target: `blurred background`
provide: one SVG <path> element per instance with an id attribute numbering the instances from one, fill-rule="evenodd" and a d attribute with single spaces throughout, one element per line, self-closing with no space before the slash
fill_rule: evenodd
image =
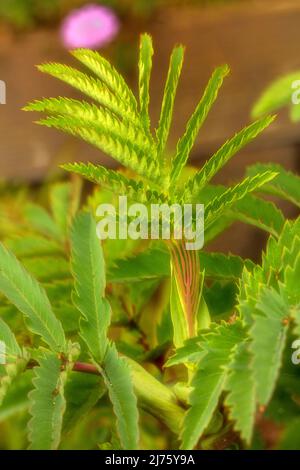
<path id="1" fill-rule="evenodd" d="M 0 79 L 7 83 L 6 105 L 0 105 L 0 179 L 12 183 L 40 184 L 56 171 L 59 163 L 73 160 L 101 162 L 111 166 L 114 162 L 97 150 L 71 137 L 34 125 L 32 113 L 25 113 L 20 109 L 28 102 L 36 98 L 64 95 L 76 98 L 76 93 L 62 83 L 38 72 L 34 65 L 50 61 L 56 61 L 73 64 L 62 28 L 74 10 L 90 4 L 107 6 L 116 19 L 118 27 L 112 36 L 97 47 L 101 54 L 110 59 L 125 76 L 132 87 L 137 85 L 137 56 L 139 33 L 146 31 L 153 34 L 155 53 L 151 87 L 152 100 L 151 109 L 154 124 L 158 118 L 170 52 L 175 43 L 183 43 L 186 47 L 185 62 L 176 102 L 170 149 L 184 129 L 186 121 L 193 110 L 214 68 L 228 62 L 232 73 L 225 82 L 217 102 L 200 134 L 192 156 L 193 164 L 199 166 L 228 138 L 248 123 L 252 106 L 266 86 L 280 76 L 300 68 L 300 0 L 100 0 L 0 0 Z M 285 111 L 280 111 L 278 119 L 257 141 L 242 152 L 223 171 L 216 181 L 227 184 L 243 176 L 246 166 L 256 162 L 277 162 L 298 173 L 300 169 L 300 127 L 290 122 Z M 264 235 L 254 229 L 240 225 L 239 230 L 234 226 L 212 248 L 224 250 L 255 258 L 264 242 Z M 284 209 L 287 215 L 295 215 L 287 205 Z"/>

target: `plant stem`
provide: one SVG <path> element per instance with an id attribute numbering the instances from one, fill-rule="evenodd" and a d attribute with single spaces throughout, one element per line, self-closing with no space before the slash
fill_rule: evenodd
<path id="1" fill-rule="evenodd" d="M 100 375 L 100 373 L 98 369 L 95 365 L 87 363 L 79 362 L 75 362 L 73 367 L 73 371 L 86 373 L 89 374 Z"/>
<path id="2" fill-rule="evenodd" d="M 150 374 L 141 366 L 133 360 L 126 357 L 126 360 L 130 368 L 134 387 L 137 396 L 141 407 L 168 426 L 171 431 L 178 435 L 181 428 L 182 421 L 185 413 L 185 409 L 180 404 L 174 392 L 168 387 L 159 381 Z"/>

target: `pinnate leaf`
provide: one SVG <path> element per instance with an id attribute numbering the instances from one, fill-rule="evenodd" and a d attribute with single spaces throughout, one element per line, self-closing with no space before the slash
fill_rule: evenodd
<path id="1" fill-rule="evenodd" d="M 66 379 L 66 372 L 61 370 L 61 362 L 57 355 L 46 351 L 40 358 L 39 362 L 39 366 L 35 367 L 35 375 L 33 381 L 34 388 L 29 394 L 31 418 L 28 425 L 30 446 L 30 450 L 54 450 L 58 448 L 60 442 L 63 416 L 65 410 L 66 404 L 64 396 L 64 386 Z"/>
<path id="2" fill-rule="evenodd" d="M 105 288 L 106 284 L 104 258 L 101 245 L 96 233 L 96 223 L 91 214 L 87 212 L 83 212 L 78 214 L 74 221 L 71 237 L 72 243 L 72 270 L 74 278 L 75 288 L 75 294 L 73 298 L 75 304 L 82 316 L 80 323 L 80 329 L 81 335 L 94 359 L 101 363 L 103 359 L 108 345 L 107 332 L 110 323 L 111 313 L 110 305 L 105 298 Z"/>
<path id="3" fill-rule="evenodd" d="M 102 369 L 102 373 L 117 420 L 117 428 L 120 440 L 122 445 L 125 450 L 137 450 L 139 437 L 138 432 L 138 415 L 137 402 L 132 383 L 130 369 L 125 359 L 119 357 L 116 349 L 114 345 L 110 345 L 107 350 Z"/>
<path id="4" fill-rule="evenodd" d="M 1 243 L 0 246 L 0 290 L 9 300 L 13 304 L 24 314 L 26 322 L 30 330 L 34 333 L 41 336 L 43 340 L 53 351 L 62 352 L 66 350 L 66 342 L 64 332 L 61 324 L 54 314 L 45 291 L 31 275 L 26 271 L 13 254 L 8 251 Z"/>

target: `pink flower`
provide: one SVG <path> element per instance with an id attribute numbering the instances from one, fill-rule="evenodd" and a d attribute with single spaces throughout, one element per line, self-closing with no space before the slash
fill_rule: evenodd
<path id="1" fill-rule="evenodd" d="M 73 11 L 67 16 L 62 25 L 61 32 L 62 39 L 65 46 L 70 49 L 81 48 L 99 48 L 112 40 L 118 33 L 120 26 L 118 19 L 112 10 L 109 8 L 102 6 L 92 4 Z"/>

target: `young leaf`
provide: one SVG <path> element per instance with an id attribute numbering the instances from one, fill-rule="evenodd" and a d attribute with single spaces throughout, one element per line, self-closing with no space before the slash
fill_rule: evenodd
<path id="1" fill-rule="evenodd" d="M 40 71 L 48 74 L 70 85 L 96 101 L 101 105 L 108 109 L 120 117 L 125 117 L 140 127 L 139 116 L 134 112 L 129 109 L 127 103 L 125 103 L 108 88 L 102 81 L 89 76 L 71 67 L 56 63 L 47 63 L 49 64 L 44 64 L 38 67 Z"/>
<path id="2" fill-rule="evenodd" d="M 153 47 L 151 35 L 145 34 L 141 35 L 140 45 L 139 66 L 139 89 L 140 111 L 142 121 L 144 125 L 146 131 L 150 131 L 150 124 L 149 109 L 150 95 L 149 88 L 152 66 Z"/>
<path id="3" fill-rule="evenodd" d="M 189 339 L 190 333 L 189 328 L 191 328 L 191 321 L 190 316 L 187 315 L 186 310 L 186 306 L 184 302 L 185 298 L 184 296 L 181 296 L 181 286 L 178 286 L 174 273 L 173 274 L 174 269 L 172 269 L 171 274 L 171 281 L 170 304 L 170 309 L 173 327 L 173 343 L 176 348 L 181 348 L 188 337 Z M 181 298 L 184 297 L 184 300 Z"/>
<path id="4" fill-rule="evenodd" d="M 40 120 L 39 124 L 61 130 L 74 136 L 80 137 L 87 142 L 108 154 L 128 168 L 156 183 L 161 183 L 160 171 L 154 158 L 149 152 L 135 143 L 132 143 L 128 137 L 123 137 L 111 131 L 105 130 L 101 123 L 97 122 L 93 122 L 88 125 L 77 116 L 72 116 L 55 116 Z"/>
<path id="5" fill-rule="evenodd" d="M 98 184 L 105 189 L 110 190 L 113 194 L 126 195 L 134 201 L 145 203 L 157 203 L 166 201 L 166 197 L 162 194 L 154 190 L 147 189 L 147 188 L 143 181 L 139 180 L 135 180 L 127 177 L 120 172 L 109 169 L 99 165 L 94 165 L 91 163 L 86 164 L 82 163 L 70 163 L 61 166 L 66 170 L 80 175 L 92 182 Z"/>
<path id="6" fill-rule="evenodd" d="M 229 392 L 225 400 L 225 404 L 229 410 L 229 417 L 235 424 L 235 429 L 240 432 L 241 436 L 246 442 L 248 444 L 250 444 L 253 431 L 256 410 L 255 391 L 255 384 L 252 376 L 251 365 L 252 356 L 248 349 L 249 344 L 246 342 L 242 342 L 238 346 L 235 352 L 230 365 L 229 366 L 230 371 L 224 388 Z"/>
<path id="7" fill-rule="evenodd" d="M 275 116 L 268 116 L 257 121 L 251 124 L 247 127 L 243 129 L 230 140 L 229 140 L 210 158 L 196 175 L 190 178 L 186 184 L 183 196 L 183 201 L 191 200 L 197 197 L 199 193 L 232 157 L 250 142 L 256 138 L 261 132 L 273 122 Z"/>
<path id="8" fill-rule="evenodd" d="M 75 305 L 81 313 L 80 329 L 81 335 L 93 357 L 101 364 L 108 346 L 107 331 L 110 323 L 111 313 L 110 305 L 105 298 L 105 270 L 103 254 L 100 242 L 96 234 L 96 224 L 91 214 L 83 212 L 78 214 L 74 221 L 71 234 L 72 248 L 72 272 L 74 277 L 75 293 L 73 300 Z"/>
<path id="9" fill-rule="evenodd" d="M 262 164 L 258 163 L 248 168 L 247 173 L 249 176 L 253 176 L 258 173 L 266 171 L 273 171 L 277 173 L 277 178 L 271 181 L 262 188 L 262 192 L 267 193 L 278 196 L 291 202 L 300 208 L 300 177 L 297 175 L 284 169 L 282 166 L 275 164 Z"/>
<path id="10" fill-rule="evenodd" d="M 180 77 L 183 61 L 184 54 L 184 50 L 182 46 L 177 46 L 173 51 L 171 55 L 167 78 L 164 93 L 160 117 L 158 127 L 156 132 L 158 143 L 158 154 L 159 158 L 163 158 L 163 156 L 169 133 L 173 112 L 174 104 L 178 83 Z"/>
<path id="11" fill-rule="evenodd" d="M 48 344 L 53 351 L 62 352 L 66 350 L 66 342 L 64 332 L 61 324 L 55 316 L 53 312 L 45 291 L 30 275 L 19 262 L 12 253 L 11 253 L 0 243 L 0 290 L 9 300 L 13 304 L 24 314 L 26 322 L 30 330 L 34 333 L 41 336 L 44 342 Z"/>
<path id="12" fill-rule="evenodd" d="M 32 102 L 23 109 L 26 111 L 45 112 L 59 116 L 72 117 L 76 116 L 85 126 L 98 124 L 99 128 L 106 132 L 112 131 L 115 134 L 130 142 L 137 145 L 150 153 L 155 152 L 153 139 L 146 135 L 144 131 L 130 121 L 125 116 L 121 119 L 108 109 L 98 107 L 95 104 L 68 98 L 60 97 L 58 98 L 49 98 Z"/>
<path id="13" fill-rule="evenodd" d="M 205 214 L 206 224 L 206 228 L 217 218 L 221 215 L 223 211 L 228 209 L 232 207 L 234 203 L 240 200 L 248 194 L 256 190 L 271 180 L 276 177 L 277 173 L 267 171 L 266 172 L 257 174 L 251 178 L 251 177 L 246 178 L 241 182 L 234 186 L 228 188 L 221 196 L 217 196 L 213 201 L 206 206 Z"/>
<path id="14" fill-rule="evenodd" d="M 116 349 L 114 345 L 110 345 L 107 349 L 103 365 L 101 370 L 117 420 L 117 428 L 120 440 L 122 445 L 125 450 L 137 450 L 139 437 L 138 432 L 138 413 L 136 397 L 133 390 L 133 386 L 131 378 L 130 369 L 124 358 L 119 357 Z"/>
<path id="15" fill-rule="evenodd" d="M 257 227 L 273 235 L 277 238 L 282 230 L 284 223 L 284 218 L 283 214 L 273 202 L 267 201 L 251 194 L 248 194 L 223 213 L 221 219 L 217 219 L 208 229 L 205 234 L 206 245 L 214 238 L 229 227 L 237 220 Z M 227 190 L 226 186 L 218 185 L 207 185 L 199 194 L 198 198 L 205 206 L 209 204 L 211 200 L 220 195 Z M 255 172 L 252 176 L 255 176 Z"/>
<path id="16" fill-rule="evenodd" d="M 101 81 L 101 82 L 106 84 L 108 88 L 124 102 L 131 110 L 133 112 L 137 112 L 137 105 L 135 97 L 123 78 L 107 60 L 101 56 L 98 52 L 87 49 L 78 49 L 71 52 L 73 56 L 93 72 Z"/>
<path id="17" fill-rule="evenodd" d="M 281 366 L 283 350 L 285 345 L 288 325 L 284 320 L 289 317 L 289 307 L 283 298 L 273 289 L 264 288 L 257 302 L 256 306 L 257 312 L 254 317 L 254 321 L 250 331 L 251 340 L 250 349 L 253 356 L 253 361 L 252 366 L 256 392 L 258 403 L 265 406 L 271 398 L 277 379 L 279 371 Z"/>
<path id="18" fill-rule="evenodd" d="M 29 394 L 31 419 L 28 424 L 30 447 L 31 450 L 54 450 L 58 448 L 60 441 L 63 416 L 65 409 L 64 386 L 66 379 L 66 372 L 62 372 L 61 367 L 61 362 L 55 353 L 45 352 L 39 360 L 39 366 L 34 369 L 35 375 L 33 382 L 34 388 Z"/>
<path id="19" fill-rule="evenodd" d="M 224 79 L 229 72 L 228 66 L 222 66 L 215 70 L 195 111 L 187 124 L 185 133 L 178 143 L 175 157 L 172 163 L 171 180 L 171 184 L 174 184 L 179 177 L 183 168 L 188 160 L 189 155 L 199 131 L 217 97 L 220 88 Z"/>
<path id="20" fill-rule="evenodd" d="M 196 372 L 192 382 L 193 390 L 190 397 L 191 408 L 187 412 L 184 422 L 181 436 L 182 440 L 182 449 L 191 449 L 195 447 L 199 439 L 207 427 L 217 406 L 226 381 L 230 365 L 236 346 L 243 338 L 244 333 L 240 322 L 236 322 L 230 325 L 228 324 L 222 324 L 203 337 L 203 339 L 200 345 L 206 352 L 205 356 L 201 358 Z"/>

